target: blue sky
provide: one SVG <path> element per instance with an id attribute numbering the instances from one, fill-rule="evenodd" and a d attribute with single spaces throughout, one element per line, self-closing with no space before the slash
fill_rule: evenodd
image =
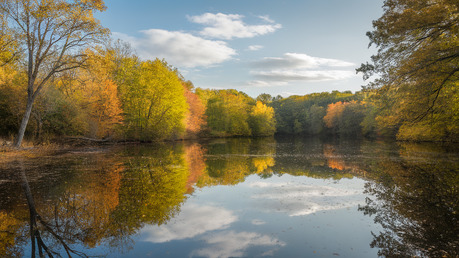
<path id="1" fill-rule="evenodd" d="M 383 0 L 182 0 L 106 0 L 107 10 L 96 15 L 103 25 L 111 30 L 113 37 L 129 42 L 142 59 L 164 58 L 171 65 L 178 68 L 187 80 L 191 80 L 196 87 L 219 89 L 235 89 L 243 91 L 253 97 L 263 93 L 285 96 L 337 90 L 342 91 L 347 90 L 358 91 L 364 83 L 361 76 L 355 74 L 355 69 L 362 63 L 370 60 L 370 56 L 376 50 L 367 48 L 369 40 L 364 34 L 372 28 L 371 22 L 381 17 Z"/>

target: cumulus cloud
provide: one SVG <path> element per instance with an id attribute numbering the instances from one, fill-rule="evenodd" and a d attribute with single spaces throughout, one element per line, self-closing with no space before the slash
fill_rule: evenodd
<path id="1" fill-rule="evenodd" d="M 268 212 L 281 212 L 286 213 L 290 216 L 300 216 L 307 215 L 322 211 L 339 209 L 353 207 L 360 203 L 360 197 L 359 188 L 344 188 L 315 185 L 305 185 L 294 182 L 280 183 L 268 183 L 260 182 L 258 183 L 252 183 L 250 186 L 255 189 L 259 189 L 259 192 L 254 194 L 252 198 L 256 200 L 256 204 L 259 208 Z"/>
<path id="2" fill-rule="evenodd" d="M 198 16 L 188 16 L 188 19 L 192 22 L 207 26 L 199 33 L 203 36 L 212 38 L 229 40 L 235 38 L 249 38 L 274 32 L 282 27 L 281 24 L 276 24 L 266 16 L 258 17 L 266 22 L 271 24 L 253 25 L 249 25 L 243 22 L 244 15 L 232 14 L 227 14 L 219 13 L 215 14 L 211 13 L 206 13 Z"/>
<path id="3" fill-rule="evenodd" d="M 242 257 L 246 256 L 245 252 L 248 248 L 256 246 L 263 246 L 266 250 L 265 255 L 272 255 L 275 249 L 286 245 L 287 244 L 273 237 L 252 232 L 239 232 L 229 231 L 227 232 L 221 232 L 204 237 L 203 240 L 209 245 L 206 247 L 192 252 L 191 256 L 215 258 L 224 257 Z"/>
<path id="4" fill-rule="evenodd" d="M 158 29 L 142 30 L 143 37 L 134 37 L 119 33 L 114 33 L 114 36 L 130 43 L 136 49 L 139 56 L 143 59 L 153 59 L 158 58 L 163 59 L 175 66 L 190 68 L 200 66 L 209 66 L 221 63 L 230 59 L 236 54 L 236 51 L 228 46 L 226 42 L 210 40 L 195 36 L 188 33 L 176 31 L 170 31 Z"/>
<path id="5" fill-rule="evenodd" d="M 210 206 L 200 206 L 196 204 L 186 204 L 182 207 L 180 215 L 170 220 L 167 224 L 159 226 L 150 225 L 143 228 L 141 233 L 144 241 L 156 243 L 162 243 L 174 240 L 178 240 L 190 238 L 212 231 L 226 229 L 231 224 L 238 220 L 237 216 L 230 211 L 220 207 Z"/>
<path id="6" fill-rule="evenodd" d="M 231 59 L 237 54 L 236 50 L 228 46 L 227 42 L 221 40 L 229 40 L 235 38 L 249 38 L 274 32 L 283 26 L 277 24 L 267 16 L 257 16 L 264 24 L 256 25 L 249 25 L 243 22 L 244 16 L 239 14 L 205 13 L 204 14 L 195 16 L 188 16 L 189 21 L 203 25 L 204 27 L 202 31 L 192 33 L 180 31 L 171 31 L 159 29 L 152 29 L 140 31 L 142 36 L 135 37 L 122 33 L 114 32 L 113 36 L 123 40 L 131 44 L 141 59 L 147 60 L 151 60 L 156 58 L 165 59 L 171 64 L 178 67 L 183 68 L 206 67 L 222 63 Z M 264 46 L 256 45 L 252 45 L 247 48 L 252 51 L 260 50 Z"/>
<path id="7" fill-rule="evenodd" d="M 293 81 L 302 81 L 306 82 L 317 81 L 341 80 L 350 78 L 356 76 L 353 68 L 355 64 L 342 60 L 316 57 L 310 56 L 306 54 L 296 53 L 286 53 L 281 57 L 267 57 L 252 64 L 252 71 L 250 72 L 256 79 L 248 84 L 257 86 L 270 85 L 268 86 L 279 85 L 282 83 L 286 84 Z"/>

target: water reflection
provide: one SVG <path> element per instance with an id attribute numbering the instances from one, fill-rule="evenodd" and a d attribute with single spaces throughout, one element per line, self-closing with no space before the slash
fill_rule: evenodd
<path id="1" fill-rule="evenodd" d="M 441 147 L 429 145 L 409 144 L 401 144 L 399 162 L 392 159 L 381 159 L 378 172 L 373 175 L 374 179 L 366 184 L 365 190 L 371 197 L 367 198 L 366 205 L 359 208 L 365 214 L 374 217 L 375 223 L 381 224 L 384 230 L 373 234 L 374 238 L 370 246 L 379 248 L 379 255 L 389 257 L 455 257 L 459 255 L 458 250 L 459 243 L 458 236 L 458 209 L 459 161 L 456 155 L 448 155 Z"/>
<path id="2" fill-rule="evenodd" d="M 141 231 L 142 237 L 144 241 L 156 243 L 160 243 L 196 237 L 196 236 L 204 234 L 211 231 L 219 230 L 228 228 L 228 226 L 238 220 L 238 217 L 231 211 L 221 207 L 205 205 L 199 205 L 191 203 L 183 206 L 180 214 L 171 220 L 171 222 L 163 226 L 151 225 L 144 227 Z"/>
<path id="3" fill-rule="evenodd" d="M 0 256 L 14 257 L 45 253 L 89 255 L 143 256 L 147 254 L 160 255 L 209 257 L 272 256 L 297 256 L 308 252 L 331 256 L 338 254 L 345 256 L 366 257 L 378 254 L 382 256 L 457 256 L 457 198 L 459 162 L 457 152 L 423 144 L 394 144 L 378 142 L 347 141 L 323 142 L 318 139 L 290 138 L 218 139 L 203 143 L 192 142 L 135 146 L 122 146 L 95 150 L 87 149 L 55 156 L 9 164 L 0 167 Z M 337 232 L 346 225 L 337 224 L 337 218 L 360 225 Z M 352 240 L 345 238 L 350 229 L 355 235 Z M 365 218 L 375 223 L 366 225 Z M 342 245 L 342 249 L 326 249 Z"/>
<path id="4" fill-rule="evenodd" d="M 57 252 L 52 249 L 53 248 L 44 242 L 48 239 L 45 238 L 53 238 L 53 240 L 56 244 L 60 244 L 65 251 L 69 256 L 74 255 L 84 256 L 83 253 L 70 247 L 66 242 L 62 234 L 60 234 L 58 226 L 52 225 L 43 219 L 36 209 L 35 204 L 25 172 L 23 161 L 19 159 L 18 164 L 20 172 L 21 181 L 22 187 L 24 191 L 28 206 L 29 210 L 29 215 L 30 219 L 29 226 L 31 245 L 31 257 L 35 257 L 37 251 L 40 257 L 44 257 L 44 255 L 51 257 L 58 254 Z"/>
<path id="5" fill-rule="evenodd" d="M 274 254 L 276 250 L 280 247 L 286 246 L 286 243 L 268 235 L 264 235 L 253 232 L 241 232 L 228 231 L 224 232 L 220 232 L 211 236 L 204 237 L 203 240 L 206 242 L 207 246 L 194 251 L 189 254 L 193 257 L 207 257 L 211 258 L 226 257 L 243 257 L 247 256 L 246 250 L 252 247 L 262 247 L 265 251 L 259 255 L 262 256 L 269 256 Z"/>
<path id="6" fill-rule="evenodd" d="M 249 185 L 256 189 L 252 198 L 257 200 L 256 205 L 266 212 L 282 212 L 292 216 L 302 216 L 312 214 L 323 211 L 347 208 L 356 206 L 360 202 L 359 198 L 361 193 L 357 185 L 346 184 L 344 188 L 343 185 L 335 185 L 331 186 L 312 184 L 299 184 L 295 182 L 269 183 L 263 182 L 256 182 Z"/>
<path id="7" fill-rule="evenodd" d="M 0 185 L 0 189 L 13 189 L 14 195 L 9 196 L 8 201 L 2 204 L 0 223 L 3 227 L 2 234 L 2 244 L 0 256 L 18 257 L 24 255 L 33 257 L 37 255 L 41 257 L 46 256 L 50 257 L 61 254 L 86 256 L 80 249 L 79 245 L 83 245 L 89 248 L 93 248 L 110 237 L 110 231 L 106 230 L 110 222 L 108 217 L 110 213 L 117 205 L 117 195 L 119 187 L 119 170 L 106 167 L 102 161 L 90 169 L 100 172 L 99 176 L 105 176 L 102 180 L 81 175 L 84 170 L 70 171 L 64 176 L 50 173 L 46 170 L 50 164 L 46 163 L 34 172 L 30 172 L 30 168 L 37 169 L 38 164 L 18 160 L 9 166 L 10 174 L 2 173 L 3 177 L 9 178 L 9 183 Z M 22 189 L 23 193 L 17 194 L 16 189 Z M 110 162 L 112 168 L 118 164 Z M 25 251 L 22 247 L 28 246 Z M 64 155 L 63 160 L 67 160 Z"/>

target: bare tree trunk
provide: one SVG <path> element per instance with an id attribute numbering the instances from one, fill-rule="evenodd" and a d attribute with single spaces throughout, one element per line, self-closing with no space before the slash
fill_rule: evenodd
<path id="1" fill-rule="evenodd" d="M 26 110 L 23 117 L 19 130 L 17 138 L 14 146 L 18 148 L 21 147 L 22 142 L 26 128 L 31 114 L 33 103 L 33 97 L 29 96 L 27 101 Z"/>
<path id="2" fill-rule="evenodd" d="M 33 258 L 35 257 L 36 247 L 35 235 L 35 231 L 37 227 L 36 220 L 36 210 L 34 202 L 28 182 L 25 172 L 25 170 L 24 165 L 22 159 L 17 162 L 19 163 L 22 185 L 26 198 L 29 209 L 30 217 L 30 234 L 32 249 L 31 257 Z"/>

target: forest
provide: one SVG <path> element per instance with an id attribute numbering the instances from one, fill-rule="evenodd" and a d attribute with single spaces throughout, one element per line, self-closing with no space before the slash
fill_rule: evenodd
<path id="1" fill-rule="evenodd" d="M 93 17 L 94 12 L 103 11 L 107 8 L 102 1 L 36 1 L 12 0 L 0 2 L 1 27 L 0 46 L 0 136 L 20 147 L 24 137 L 33 142 L 44 143 L 68 136 L 117 141 L 158 141 L 208 137 L 269 136 L 276 134 L 329 135 L 344 137 L 385 137 L 399 140 L 455 142 L 459 141 L 459 94 L 458 90 L 459 62 L 459 3 L 452 0 L 419 1 L 401 0 L 385 0 L 383 16 L 373 22 L 373 31 L 367 33 L 371 45 L 377 47 L 377 53 L 357 70 L 368 83 L 358 92 L 328 92 L 286 97 L 262 94 L 254 98 L 240 91 L 197 88 L 165 60 L 142 60 L 127 43 L 112 39 L 109 30 Z"/>

